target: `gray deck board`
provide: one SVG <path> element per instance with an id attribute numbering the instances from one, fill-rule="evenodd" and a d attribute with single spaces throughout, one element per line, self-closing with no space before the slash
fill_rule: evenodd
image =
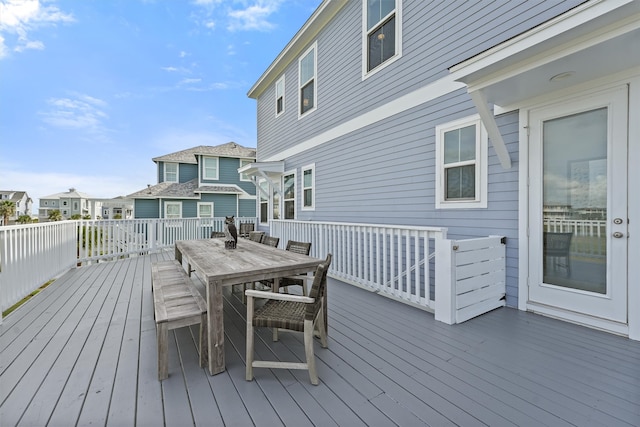
<path id="1" fill-rule="evenodd" d="M 170 331 L 168 380 L 157 381 L 156 342 L 150 275 L 150 262 L 173 257 L 172 251 L 73 269 L 3 321 L 0 334 L 0 425 L 150 425 L 305 426 L 356 425 L 395 426 L 434 425 L 545 426 L 579 425 L 640 426 L 640 343 L 606 333 L 507 308 L 498 309 L 460 325 L 450 326 L 434 321 L 433 315 L 331 279 L 329 285 L 329 349 L 315 345 L 320 385 L 311 385 L 306 371 L 254 369 L 255 380 L 245 382 L 245 308 L 237 291 L 224 289 L 225 349 L 227 371 L 212 377 L 198 365 L 197 326 Z M 256 329 L 255 349 L 259 358 L 297 361 L 305 358 L 301 334 L 281 332 L 279 342 L 272 342 L 270 329 Z M 202 293 L 204 287 L 194 278 Z"/>

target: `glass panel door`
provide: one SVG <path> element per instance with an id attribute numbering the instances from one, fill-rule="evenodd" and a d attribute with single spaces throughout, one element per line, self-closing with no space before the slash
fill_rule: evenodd
<path id="1" fill-rule="evenodd" d="M 544 121 L 543 126 L 543 241 L 542 249 L 544 283 L 591 292 L 606 294 L 607 247 L 606 243 L 607 227 L 607 107 Z"/>

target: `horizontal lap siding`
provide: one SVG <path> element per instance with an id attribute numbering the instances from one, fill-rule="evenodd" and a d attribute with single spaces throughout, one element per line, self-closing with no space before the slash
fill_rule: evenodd
<path id="1" fill-rule="evenodd" d="M 135 218 L 159 218 L 159 205 L 158 200 L 149 200 L 135 199 L 134 202 L 134 212 Z"/>
<path id="2" fill-rule="evenodd" d="M 490 143 L 488 154 L 488 209 L 435 209 L 435 126 L 478 113 L 465 89 L 460 89 L 327 142 L 305 152 L 286 158 L 285 170 L 297 170 L 297 219 L 448 227 L 450 238 L 458 239 L 495 235 L 507 236 L 507 305 L 517 306 L 518 246 L 518 112 L 512 112 L 496 118 L 512 161 L 511 169 L 503 169 Z M 326 131 L 449 75 L 449 67 L 540 24 L 583 2 L 577 0 L 561 2 L 553 1 L 414 1 L 404 0 L 402 10 L 403 42 L 401 58 L 362 81 L 361 57 L 362 45 L 361 22 L 362 2 L 350 1 L 318 35 L 317 110 L 299 120 L 297 115 L 298 61 L 293 61 L 285 71 L 285 113 L 276 119 L 274 108 L 275 98 L 273 84 L 258 98 L 258 160 L 264 160 Z M 315 163 L 316 185 L 315 211 L 301 211 L 301 166 Z"/>

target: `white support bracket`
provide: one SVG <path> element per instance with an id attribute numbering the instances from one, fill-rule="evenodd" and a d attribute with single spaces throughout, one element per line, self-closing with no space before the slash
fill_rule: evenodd
<path id="1" fill-rule="evenodd" d="M 474 91 L 468 91 L 474 103 L 482 121 L 487 131 L 493 147 L 503 168 L 506 169 L 511 169 L 511 161 L 510 156 L 498 127 L 493 113 L 489 107 L 485 96 L 478 90 Z"/>

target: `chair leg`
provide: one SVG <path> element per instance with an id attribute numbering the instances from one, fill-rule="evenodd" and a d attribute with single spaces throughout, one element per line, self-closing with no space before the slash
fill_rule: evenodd
<path id="1" fill-rule="evenodd" d="M 254 348 L 254 332 L 252 324 L 253 320 L 254 298 L 252 297 L 247 298 L 246 337 L 246 380 L 250 382 L 253 378 L 253 370 Z"/>
<path id="2" fill-rule="evenodd" d="M 322 312 L 321 310 L 318 314 L 315 325 L 316 325 L 318 331 L 318 335 L 321 341 L 321 344 L 323 348 L 327 348 L 328 346 L 326 326 L 324 322 L 324 317 Z"/>
<path id="3" fill-rule="evenodd" d="M 309 320 L 305 320 L 304 335 L 304 340 L 306 360 L 309 373 L 310 380 L 313 385 L 318 385 L 319 382 L 315 362 L 315 357 L 313 347 L 313 331 L 314 327 L 313 322 Z"/>
<path id="4" fill-rule="evenodd" d="M 158 379 L 161 380 L 168 378 L 168 326 L 166 322 L 163 322 L 156 325 L 157 329 L 157 337 L 158 369 Z"/>

